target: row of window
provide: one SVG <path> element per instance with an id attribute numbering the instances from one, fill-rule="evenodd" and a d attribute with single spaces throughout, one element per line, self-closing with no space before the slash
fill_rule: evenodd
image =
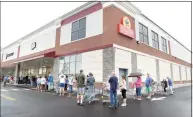
<path id="1" fill-rule="evenodd" d="M 81 39 L 86 37 L 86 17 L 83 18 L 72 23 L 71 36 L 71 41 L 73 41 Z M 139 38 L 140 42 L 144 43 L 145 44 L 149 45 L 148 32 L 148 28 L 142 24 L 140 22 L 139 24 Z M 152 32 L 152 44 L 154 48 L 159 49 L 160 49 L 159 45 L 159 41 L 158 34 L 153 31 Z M 167 45 L 166 38 L 165 40 L 162 36 L 162 50 L 167 53 Z"/>
<path id="2" fill-rule="evenodd" d="M 60 67 L 59 69 L 60 73 L 66 74 L 70 75 L 68 74 L 78 74 L 80 71 L 82 67 L 82 58 L 81 54 L 76 54 L 78 55 L 74 55 L 62 57 L 60 59 Z"/>
<path id="3" fill-rule="evenodd" d="M 145 44 L 149 45 L 148 32 L 148 28 L 142 24 L 140 22 L 139 24 L 139 38 L 140 42 L 144 43 Z M 159 45 L 159 41 L 158 34 L 153 31 L 151 32 L 152 34 L 152 46 L 157 49 L 160 49 Z M 163 50 L 166 54 L 167 52 L 167 43 L 165 38 L 161 37 L 162 42 L 161 40 L 162 51 Z"/>

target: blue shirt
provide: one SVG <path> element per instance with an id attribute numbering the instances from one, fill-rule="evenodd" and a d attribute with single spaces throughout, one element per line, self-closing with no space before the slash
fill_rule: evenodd
<path id="1" fill-rule="evenodd" d="M 109 80 L 110 86 L 110 90 L 113 91 L 117 91 L 118 83 L 118 78 L 115 76 L 111 76 Z"/>
<path id="2" fill-rule="evenodd" d="M 53 76 L 49 76 L 48 78 L 48 82 L 53 82 Z"/>
<path id="3" fill-rule="evenodd" d="M 172 86 L 172 80 L 170 78 L 168 81 L 169 86 Z"/>
<path id="4" fill-rule="evenodd" d="M 147 77 L 145 83 L 146 87 L 149 87 L 151 85 L 152 79 L 151 77 Z"/>
<path id="5" fill-rule="evenodd" d="M 4 81 L 7 81 L 8 80 L 8 76 L 5 76 L 4 79 Z"/>
<path id="6" fill-rule="evenodd" d="M 65 84 L 68 84 L 69 80 L 67 79 L 65 79 Z"/>

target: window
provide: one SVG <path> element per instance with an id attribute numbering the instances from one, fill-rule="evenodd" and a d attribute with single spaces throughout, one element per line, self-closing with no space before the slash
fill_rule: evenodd
<path id="1" fill-rule="evenodd" d="M 79 73 L 81 68 L 82 68 L 82 58 L 81 54 L 76 54 L 78 55 L 73 55 L 64 57 L 64 61 L 62 70 L 64 74 L 72 75 L 75 74 Z"/>
<path id="2" fill-rule="evenodd" d="M 45 76 L 46 72 L 46 68 L 42 68 L 42 74 L 44 74 Z"/>
<path id="3" fill-rule="evenodd" d="M 85 37 L 86 35 L 86 18 L 87 17 L 83 18 L 77 21 L 72 23 L 72 28 L 71 37 L 71 41 L 79 40 L 80 39 Z"/>
<path id="4" fill-rule="evenodd" d="M 80 71 L 82 68 L 82 63 L 80 62 L 76 62 L 76 74 L 80 73 Z"/>
<path id="5" fill-rule="evenodd" d="M 166 38 L 165 40 L 162 36 L 162 49 L 166 54 L 167 52 L 167 45 Z"/>
<path id="6" fill-rule="evenodd" d="M 70 74 L 75 74 L 75 62 L 71 62 L 70 65 L 70 71 L 69 69 Z"/>
<path id="7" fill-rule="evenodd" d="M 148 45 L 149 45 L 148 36 L 148 28 L 140 23 L 139 24 L 139 38 L 140 42 L 144 43 Z"/>
<path id="8" fill-rule="evenodd" d="M 42 68 L 39 68 L 39 75 L 43 74 L 42 73 Z"/>
<path id="9" fill-rule="evenodd" d="M 69 70 L 70 66 L 69 63 L 64 63 L 63 66 L 63 73 L 65 74 L 69 74 Z"/>
<path id="10" fill-rule="evenodd" d="M 76 55 L 76 60 L 77 62 L 81 62 L 82 61 L 81 54 L 77 54 L 79 55 Z"/>
<path id="11" fill-rule="evenodd" d="M 158 34 L 153 31 L 152 32 L 152 40 L 153 46 L 154 48 L 159 49 L 159 43 Z"/>

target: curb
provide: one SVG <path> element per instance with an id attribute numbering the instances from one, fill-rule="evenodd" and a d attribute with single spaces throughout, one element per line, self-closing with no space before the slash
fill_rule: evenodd
<path id="1" fill-rule="evenodd" d="M 10 84 L 6 84 L 6 86 L 11 87 L 15 87 L 22 88 L 31 89 L 36 87 L 26 86 L 18 85 Z"/>

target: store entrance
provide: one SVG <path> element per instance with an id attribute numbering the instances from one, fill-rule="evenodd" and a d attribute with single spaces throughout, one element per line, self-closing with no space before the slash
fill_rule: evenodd
<path id="1" fill-rule="evenodd" d="M 51 73 L 53 69 L 54 59 L 55 58 L 49 58 L 43 57 L 45 58 L 40 58 L 28 61 L 27 61 L 20 63 L 21 65 L 19 76 L 18 83 L 21 84 L 33 84 L 35 85 L 36 80 L 37 76 L 45 77 L 47 78 L 49 74 L 50 73 Z"/>

